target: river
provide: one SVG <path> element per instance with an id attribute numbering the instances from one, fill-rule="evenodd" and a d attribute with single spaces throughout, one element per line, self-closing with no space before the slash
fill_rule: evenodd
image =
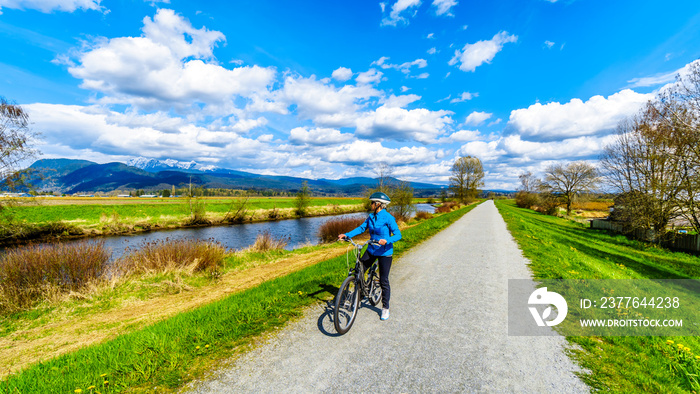
<path id="1" fill-rule="evenodd" d="M 287 249 L 291 250 L 304 245 L 315 245 L 320 242 L 319 229 L 325 222 L 331 219 L 349 217 L 366 217 L 368 213 L 353 213 L 340 215 L 304 218 L 252 223 L 235 224 L 224 226 L 189 228 L 170 230 L 162 230 L 123 236 L 111 236 L 95 238 L 104 242 L 106 248 L 111 249 L 112 253 L 112 259 L 117 259 L 123 255 L 127 247 L 133 249 L 138 249 L 143 243 L 180 239 L 198 239 L 205 240 L 210 239 L 219 243 L 228 249 L 243 249 L 253 244 L 259 234 L 268 231 L 275 239 L 283 237 L 288 238 Z M 434 212 L 434 207 L 428 204 L 416 204 L 417 211 Z M 66 242 L 81 242 L 79 240 Z"/>

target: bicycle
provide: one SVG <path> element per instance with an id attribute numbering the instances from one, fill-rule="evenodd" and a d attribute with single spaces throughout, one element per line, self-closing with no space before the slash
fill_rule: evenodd
<path id="1" fill-rule="evenodd" d="M 363 246 L 371 243 L 379 245 L 376 241 L 370 240 L 362 244 L 357 244 L 350 238 L 345 237 L 343 240 L 350 242 L 353 246 L 355 257 L 355 265 L 352 269 L 348 266 L 349 271 L 348 276 L 343 282 L 339 289 L 335 299 L 334 318 L 334 324 L 337 332 L 342 335 L 349 331 L 356 317 L 359 307 L 361 299 L 367 298 L 372 306 L 377 305 L 381 299 L 382 295 L 376 260 L 367 271 L 367 275 L 365 275 L 365 270 L 360 258 Z"/>

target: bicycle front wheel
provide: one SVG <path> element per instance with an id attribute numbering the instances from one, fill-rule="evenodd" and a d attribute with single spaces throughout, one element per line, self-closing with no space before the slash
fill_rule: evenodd
<path id="1" fill-rule="evenodd" d="M 376 306 L 380 301 L 382 297 L 382 290 L 379 277 L 377 273 L 373 272 L 370 280 L 370 284 L 369 301 L 372 306 Z"/>
<path id="2" fill-rule="evenodd" d="M 334 324 L 337 332 L 342 335 L 349 331 L 356 317 L 359 306 L 360 291 L 358 285 L 354 276 L 350 276 L 345 279 L 340 288 L 336 297 L 334 312 Z"/>

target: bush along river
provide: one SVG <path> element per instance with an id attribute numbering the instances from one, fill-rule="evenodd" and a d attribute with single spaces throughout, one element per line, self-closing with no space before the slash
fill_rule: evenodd
<path id="1" fill-rule="evenodd" d="M 96 238 L 104 243 L 104 247 L 111 250 L 113 260 L 122 256 L 127 248 L 135 250 L 140 248 L 142 244 L 150 242 L 161 242 L 167 239 L 171 240 L 188 239 L 211 240 L 219 243 L 228 249 L 245 249 L 254 243 L 259 234 L 267 232 L 275 239 L 284 238 L 287 242 L 286 249 L 291 250 L 306 245 L 315 245 L 320 242 L 319 229 L 326 221 L 341 218 L 365 218 L 368 214 L 367 212 L 329 216 L 313 217 L 262 222 L 236 224 L 223 226 L 188 228 L 169 230 L 162 230 L 123 236 L 108 236 Z M 416 204 L 417 211 L 434 212 L 434 207 L 428 204 Z M 77 240 L 63 241 L 68 243 L 85 241 Z"/>

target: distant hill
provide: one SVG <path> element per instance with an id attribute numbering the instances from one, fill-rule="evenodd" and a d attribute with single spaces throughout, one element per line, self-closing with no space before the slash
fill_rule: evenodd
<path id="1" fill-rule="evenodd" d="M 180 162 L 173 160 L 159 160 L 140 158 L 129 161 L 127 164 L 117 162 L 101 164 L 83 160 L 59 159 L 46 159 L 38 160 L 29 167 L 32 174 L 30 182 L 37 191 L 50 191 L 62 193 L 110 192 L 116 190 L 160 190 L 175 187 L 184 187 L 190 183 L 208 188 L 225 188 L 288 191 L 293 192 L 300 190 L 304 181 L 308 182 L 310 188 L 317 194 L 350 195 L 360 195 L 368 188 L 376 187 L 378 180 L 370 178 L 351 178 L 336 180 L 321 179 L 317 180 L 284 176 L 268 176 L 210 166 L 202 166 L 194 162 Z M 422 183 L 411 183 L 416 196 L 438 195 L 442 186 Z"/>

